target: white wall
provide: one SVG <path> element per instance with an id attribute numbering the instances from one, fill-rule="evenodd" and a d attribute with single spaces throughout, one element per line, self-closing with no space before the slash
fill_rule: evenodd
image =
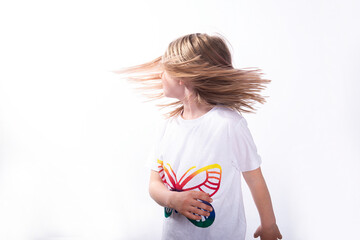
<path id="1" fill-rule="evenodd" d="M 68 1 L 3 1 L 0 5 L 0 205 L 0 239 L 13 240 L 90 240 L 149 239 L 160 239 L 163 209 L 150 198 L 147 191 L 148 173 L 144 163 L 153 140 L 154 128 L 160 118 L 160 113 L 153 103 L 143 103 L 144 98 L 133 91 L 133 87 L 109 71 L 122 67 L 145 62 L 163 54 L 168 43 L 181 35 L 196 32 L 221 33 L 231 42 L 235 67 L 260 67 L 272 82 L 263 93 L 268 96 L 266 105 L 257 105 L 258 114 L 244 114 L 263 160 L 262 169 L 270 190 L 279 227 L 286 240 L 353 239 L 354 231 L 360 224 L 360 199 L 359 182 L 360 161 L 359 50 L 360 32 L 358 26 L 360 5 L 358 1 L 249 1 L 86 1 L 72 0 Z M 244 184 L 246 211 L 248 222 L 247 239 L 252 239 L 252 235 L 259 223 L 257 212 L 248 189 Z"/>

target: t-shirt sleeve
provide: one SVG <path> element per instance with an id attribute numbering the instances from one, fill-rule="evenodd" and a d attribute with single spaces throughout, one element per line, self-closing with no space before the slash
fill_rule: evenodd
<path id="1" fill-rule="evenodd" d="M 152 170 L 159 171 L 159 165 L 157 161 L 157 160 L 159 157 L 158 155 L 159 151 L 159 147 L 161 139 L 164 134 L 166 123 L 167 122 L 163 120 L 157 125 L 158 126 L 154 128 L 150 143 L 150 149 L 148 153 L 146 163 L 146 167 L 151 169 Z"/>
<path id="2" fill-rule="evenodd" d="M 232 135 L 233 136 L 232 141 L 232 145 L 236 159 L 234 165 L 242 172 L 254 170 L 260 167 L 262 161 L 261 156 L 257 152 L 257 148 L 254 142 L 253 138 L 247 125 L 246 119 L 243 116 L 235 125 Z"/>
<path id="3" fill-rule="evenodd" d="M 156 158 L 156 148 L 155 143 L 153 143 L 150 150 L 148 154 L 148 157 L 146 163 L 146 167 L 151 169 L 152 170 L 158 171 L 158 165 L 156 161 L 155 162 Z"/>

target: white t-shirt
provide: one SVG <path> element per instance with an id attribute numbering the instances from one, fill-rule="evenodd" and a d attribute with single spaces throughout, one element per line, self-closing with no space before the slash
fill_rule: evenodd
<path id="1" fill-rule="evenodd" d="M 170 118 L 163 121 L 158 130 L 158 134 L 148 160 L 151 169 L 159 172 L 164 183 L 170 190 L 181 191 L 195 190 L 209 193 L 213 200 L 211 204 L 214 210 L 208 218 L 202 217 L 202 221 L 191 221 L 175 210 L 164 208 L 164 219 L 162 239 L 167 240 L 190 239 L 230 239 L 245 240 L 246 224 L 241 186 L 241 172 L 257 169 L 261 165 L 261 160 L 251 134 L 247 126 L 247 122 L 241 113 L 232 110 L 221 105 L 217 105 L 197 119 L 186 120 L 179 116 Z"/>

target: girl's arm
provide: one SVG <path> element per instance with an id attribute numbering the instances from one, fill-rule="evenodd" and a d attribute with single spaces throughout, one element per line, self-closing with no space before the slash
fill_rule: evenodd
<path id="1" fill-rule="evenodd" d="M 212 209 L 211 207 L 205 204 L 198 201 L 198 199 L 203 200 L 208 202 L 212 202 L 212 200 L 208 194 L 200 191 L 185 191 L 181 192 L 171 191 L 166 187 L 160 177 L 158 172 L 151 170 L 149 188 L 149 192 L 151 197 L 161 206 L 175 209 L 186 217 L 195 220 L 201 220 L 201 216 L 194 215 L 193 213 L 205 216 L 209 216 Z M 207 210 L 206 212 L 198 208 L 200 208 Z"/>
<path id="2" fill-rule="evenodd" d="M 282 239 L 282 236 L 277 226 L 269 192 L 262 174 L 260 167 L 252 171 L 242 172 L 244 178 L 251 192 L 260 216 L 261 224 L 253 235 L 256 239 L 259 235 L 261 240 L 273 240 Z"/>

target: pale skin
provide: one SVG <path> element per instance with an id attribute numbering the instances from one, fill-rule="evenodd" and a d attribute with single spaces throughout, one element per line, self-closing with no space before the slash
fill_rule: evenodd
<path id="1" fill-rule="evenodd" d="M 200 220 L 201 216 L 194 215 L 193 213 L 209 217 L 209 213 L 198 208 L 201 208 L 208 211 L 212 211 L 211 207 L 197 200 L 203 200 L 211 203 L 213 201 L 208 194 L 200 191 L 187 191 L 181 192 L 169 191 L 160 178 L 158 172 L 151 170 L 149 188 L 150 195 L 159 205 L 177 210 L 178 212 L 191 219 Z M 273 240 L 282 239 L 282 236 L 277 226 L 270 195 L 260 167 L 251 171 L 241 172 L 250 190 L 259 214 L 261 223 L 255 232 L 253 237 L 263 240 Z M 181 79 L 177 79 L 170 76 L 164 71 L 161 75 L 165 97 L 170 97 L 177 98 L 183 102 L 184 106 L 184 111 L 182 115 L 183 119 L 194 119 L 201 116 L 210 110 L 213 106 L 202 105 L 191 99 L 193 93 L 191 87 L 185 84 Z"/>

